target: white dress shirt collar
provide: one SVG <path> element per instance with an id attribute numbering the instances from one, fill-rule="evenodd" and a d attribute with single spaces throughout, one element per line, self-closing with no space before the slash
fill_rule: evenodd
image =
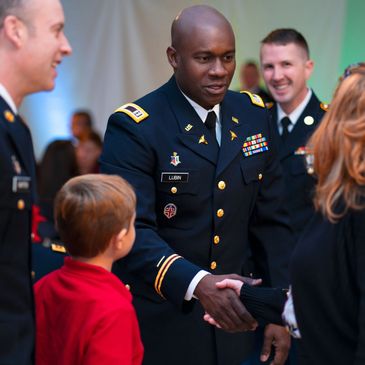
<path id="1" fill-rule="evenodd" d="M 207 110 L 191 99 L 183 93 L 180 88 L 180 90 L 183 96 L 184 96 L 194 109 L 202 121 L 205 123 L 207 116 L 210 111 L 214 111 L 216 115 L 216 138 L 219 145 L 221 145 L 221 136 L 222 132 L 220 116 L 220 104 L 216 104 L 212 109 L 208 110 Z"/>
<path id="2" fill-rule="evenodd" d="M 18 111 L 14 102 L 12 98 L 4 86 L 0 83 L 0 96 L 4 99 L 11 109 L 14 114 L 18 114 Z"/>
<path id="3" fill-rule="evenodd" d="M 286 116 L 290 118 L 291 123 L 288 127 L 288 131 L 291 132 L 298 120 L 301 115 L 309 102 L 311 97 L 313 93 L 311 89 L 308 89 L 308 91 L 304 99 L 303 100 L 293 112 L 288 115 L 283 111 L 283 110 L 278 103 L 277 106 L 277 116 L 278 116 L 277 120 L 279 132 L 281 135 L 282 130 L 282 126 L 280 122 L 282 118 Z"/>
<path id="4" fill-rule="evenodd" d="M 202 121 L 205 123 L 205 121 L 209 112 L 213 110 L 215 112 L 217 119 L 217 123 L 221 124 L 220 123 L 220 104 L 216 104 L 212 109 L 208 110 L 204 108 L 197 103 L 191 99 L 185 94 L 181 91 L 184 96 L 188 101 L 197 113 Z"/>

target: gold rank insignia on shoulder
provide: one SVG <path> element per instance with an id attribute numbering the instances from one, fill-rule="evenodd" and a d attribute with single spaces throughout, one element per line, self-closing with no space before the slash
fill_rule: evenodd
<path id="1" fill-rule="evenodd" d="M 62 253 L 66 253 L 66 250 L 64 246 L 63 245 L 59 245 L 59 244 L 52 243 L 51 246 L 51 250 L 55 252 Z"/>
<path id="2" fill-rule="evenodd" d="M 126 114 L 130 117 L 137 123 L 139 123 L 145 119 L 149 116 L 149 114 L 139 106 L 133 103 L 127 103 L 115 110 L 115 112 L 122 112 Z"/>
<path id="3" fill-rule="evenodd" d="M 320 108 L 325 111 L 327 111 L 329 107 L 329 104 L 324 103 L 320 103 Z"/>
<path id="4" fill-rule="evenodd" d="M 259 106 L 263 108 L 265 108 L 265 104 L 260 96 L 256 94 L 251 93 L 248 91 L 240 91 L 240 93 L 242 93 L 246 94 L 250 97 L 252 104 Z"/>

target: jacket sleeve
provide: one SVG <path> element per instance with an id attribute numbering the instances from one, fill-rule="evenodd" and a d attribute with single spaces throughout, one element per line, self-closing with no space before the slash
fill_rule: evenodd
<path id="1" fill-rule="evenodd" d="M 269 323 L 275 323 L 273 324 L 283 325 L 281 313 L 282 314 L 287 297 L 286 290 L 279 288 L 271 288 L 251 286 L 244 284 L 241 289 L 240 298 L 251 315 L 258 321 L 260 325 L 265 325 Z"/>
<path id="2" fill-rule="evenodd" d="M 156 197 L 155 170 L 156 164 L 154 150 L 149 144 L 147 139 L 142 136 L 141 129 L 142 125 L 136 123 L 123 113 L 114 113 L 109 120 L 104 143 L 104 147 L 101 159 L 101 172 L 118 175 L 126 179 L 135 189 L 137 196 L 136 241 L 130 254 L 123 261 L 123 265 L 126 265 L 128 272 L 139 277 L 149 288 L 153 288 L 160 297 L 168 299 L 178 306 L 183 306 L 186 291 L 193 277 L 200 271 L 199 267 L 191 263 L 173 251 L 168 244 L 158 234 L 155 211 Z M 142 123 L 149 123 L 152 121 L 148 119 Z"/>
<path id="3" fill-rule="evenodd" d="M 354 269 L 356 286 L 358 293 L 357 292 L 359 306 L 358 313 L 358 341 L 354 365 L 360 365 L 365 363 L 365 270 L 364 272 L 365 263 L 365 212 L 357 212 L 354 216 L 352 227 L 352 236 L 351 243 L 354 244 L 354 250 L 355 267 Z"/>

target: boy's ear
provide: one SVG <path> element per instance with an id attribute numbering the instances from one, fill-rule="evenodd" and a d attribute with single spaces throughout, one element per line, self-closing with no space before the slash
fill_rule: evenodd
<path id="1" fill-rule="evenodd" d="M 121 249 L 123 247 L 124 243 L 124 239 L 128 231 L 127 228 L 123 228 L 115 237 L 115 246 L 117 249 Z"/>

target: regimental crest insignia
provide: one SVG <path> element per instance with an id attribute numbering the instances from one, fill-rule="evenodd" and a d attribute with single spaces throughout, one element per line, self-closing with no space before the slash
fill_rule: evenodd
<path id="1" fill-rule="evenodd" d="M 314 173 L 314 157 L 312 149 L 307 147 L 308 146 L 303 146 L 299 147 L 295 150 L 294 155 L 301 156 L 303 156 L 305 160 L 305 164 L 306 168 L 308 174 L 311 175 Z"/>
<path id="2" fill-rule="evenodd" d="M 18 160 L 15 155 L 12 155 L 11 157 L 13 165 L 14 170 L 16 174 L 20 175 L 22 171 L 21 166 Z"/>
<path id="3" fill-rule="evenodd" d="M 115 112 L 122 112 L 126 114 L 130 117 L 137 123 L 139 123 L 148 117 L 149 115 L 146 111 L 139 106 L 133 103 L 127 103 L 115 110 Z"/>
<path id="4" fill-rule="evenodd" d="M 170 164 L 176 167 L 178 165 L 181 163 L 179 155 L 178 156 L 177 152 L 173 152 L 173 156 L 172 154 Z"/>
<path id="5" fill-rule="evenodd" d="M 173 218 L 176 214 L 177 212 L 177 208 L 175 204 L 171 203 L 168 203 L 164 208 L 163 212 L 165 216 L 169 219 Z"/>

